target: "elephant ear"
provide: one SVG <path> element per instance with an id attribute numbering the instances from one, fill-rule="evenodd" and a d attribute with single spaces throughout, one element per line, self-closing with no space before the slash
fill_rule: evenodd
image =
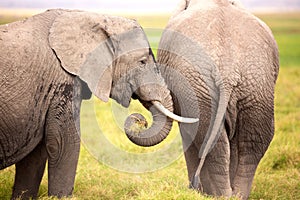
<path id="1" fill-rule="evenodd" d="M 109 38 L 110 36 L 106 24 L 108 20 L 106 16 L 98 14 L 78 11 L 70 11 L 62 14 L 55 19 L 49 33 L 49 43 L 51 47 L 60 61 L 63 68 L 68 72 L 79 77 L 81 79 L 86 82 L 91 92 L 103 101 L 107 102 L 109 98 L 112 84 L 112 65 L 114 54 L 114 48 Z"/>

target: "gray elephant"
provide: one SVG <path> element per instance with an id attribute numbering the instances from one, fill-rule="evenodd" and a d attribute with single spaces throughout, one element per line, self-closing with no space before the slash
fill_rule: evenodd
<path id="1" fill-rule="evenodd" d="M 256 168 L 267 149 L 273 137 L 274 131 L 274 89 L 279 69 L 278 47 L 270 30 L 264 23 L 244 9 L 238 1 L 218 0 L 183 0 L 174 14 L 169 21 L 160 41 L 157 58 L 162 73 L 174 100 L 174 113 L 182 115 L 186 115 L 199 118 L 199 124 L 180 124 L 180 127 L 189 179 L 191 187 L 207 194 L 218 196 L 238 196 L 244 199 L 248 199 Z M 139 144 L 138 140 L 134 143 Z"/>
<path id="2" fill-rule="evenodd" d="M 50 10 L 22 21 L 0 26 L 0 86 L 0 170 L 16 163 L 16 172 L 12 198 L 20 197 L 25 198 L 36 197 L 43 174 L 46 162 L 48 159 L 48 194 L 60 197 L 71 195 L 73 188 L 80 146 L 79 121 L 79 116 L 81 100 L 90 98 L 92 93 L 106 103 L 110 97 L 125 107 L 129 105 L 131 97 L 137 98 L 146 103 L 154 103 L 160 110 L 169 109 L 167 115 L 173 110 L 173 102 L 169 91 L 157 67 L 154 62 L 154 58 L 143 30 L 136 21 L 125 18 L 78 11 L 61 10 Z M 144 131 L 147 136 L 149 132 L 159 133 L 157 137 L 151 137 L 152 143 L 158 143 L 161 135 L 167 135 L 172 125 L 172 120 L 154 108 L 150 108 L 154 115 L 161 120 L 154 120 L 153 126 Z M 161 117 L 167 119 L 162 122 Z"/>

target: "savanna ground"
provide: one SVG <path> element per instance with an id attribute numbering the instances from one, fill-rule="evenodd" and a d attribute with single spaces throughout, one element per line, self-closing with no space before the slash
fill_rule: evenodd
<path id="1" fill-rule="evenodd" d="M 276 127 L 276 133 L 271 145 L 257 170 L 253 184 L 250 199 L 300 199 L 300 13 L 291 13 L 287 14 L 258 14 L 271 28 L 279 46 L 281 67 L 276 89 L 275 107 Z M 84 143 L 81 150 L 77 172 L 73 199 L 211 199 L 188 189 L 187 172 L 182 154 L 169 165 L 153 172 L 135 174 L 123 172 L 114 169 L 98 161 L 88 151 Z M 169 139 L 159 146 L 148 149 L 136 147 L 128 141 L 118 126 L 112 112 L 117 106 L 111 101 L 106 104 L 94 99 L 89 102 L 85 102 L 82 107 L 83 112 L 81 118 L 81 125 L 85 127 L 82 133 L 83 137 L 93 133 L 98 134 L 100 127 L 108 140 L 117 147 L 129 152 L 142 153 L 155 151 L 167 144 L 177 136 L 179 130 L 175 126 Z M 146 30 L 153 49 L 157 47 L 161 31 L 148 28 L 162 29 L 166 24 L 169 16 L 134 16 Z M 14 166 L 0 171 L 0 199 L 10 199 L 14 176 Z M 5 23 L 22 18 L 24 14 L 17 12 L 0 12 L 0 23 Z M 48 199 L 47 194 L 47 173 L 44 174 L 39 193 L 40 199 Z M 98 121 L 98 126 L 86 126 L 95 114 Z M 130 112 L 137 111 L 141 109 L 136 102 L 129 108 Z M 87 109 L 90 105 L 95 106 L 95 112 Z M 144 165 L 151 165 L 150 161 Z M 85 143 L 91 143 L 86 139 Z M 172 155 L 164 155 L 167 157 Z"/>

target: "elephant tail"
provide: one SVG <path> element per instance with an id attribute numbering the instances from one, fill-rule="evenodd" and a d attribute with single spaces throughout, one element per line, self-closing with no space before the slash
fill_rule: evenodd
<path id="1" fill-rule="evenodd" d="M 207 134 L 206 134 L 202 144 L 198 155 L 200 159 L 199 164 L 196 171 L 193 179 L 191 185 L 194 189 L 198 189 L 202 190 L 203 188 L 201 184 L 200 177 L 201 170 L 203 166 L 206 157 L 209 152 L 213 149 L 219 138 L 224 127 L 225 119 L 225 115 L 226 113 L 230 95 L 226 93 L 223 81 L 218 70 L 219 69 L 214 69 L 213 72 L 214 81 L 213 82 L 212 88 L 210 92 L 212 97 L 212 116 L 210 125 Z"/>

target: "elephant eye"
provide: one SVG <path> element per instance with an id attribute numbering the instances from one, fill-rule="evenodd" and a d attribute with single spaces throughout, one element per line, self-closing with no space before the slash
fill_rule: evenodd
<path id="1" fill-rule="evenodd" d="M 142 66 L 143 65 L 147 64 L 147 57 L 144 57 L 140 59 L 139 62 Z"/>

